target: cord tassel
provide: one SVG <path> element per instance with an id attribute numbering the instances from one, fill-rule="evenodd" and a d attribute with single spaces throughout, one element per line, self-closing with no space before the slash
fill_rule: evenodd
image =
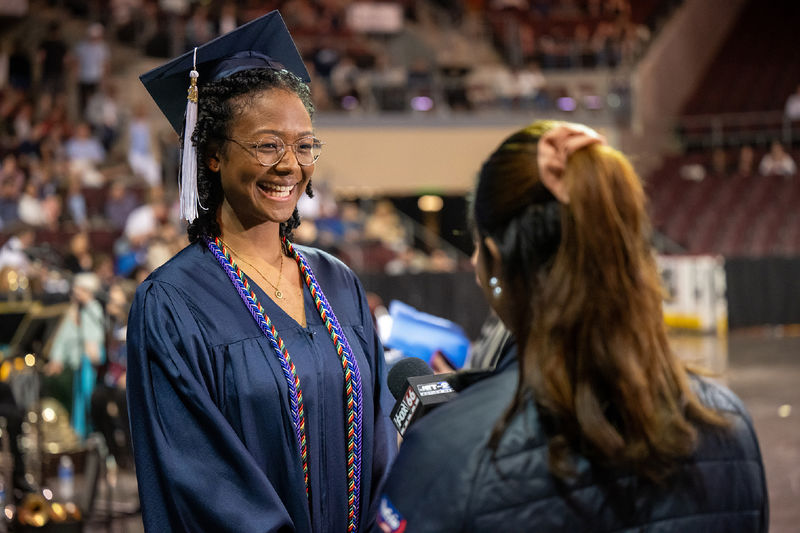
<path id="1" fill-rule="evenodd" d="M 197 81 L 199 74 L 196 68 L 196 56 L 197 48 L 195 48 L 194 65 L 193 69 L 190 73 L 190 85 L 188 92 L 183 139 L 180 187 L 180 209 L 181 217 L 190 223 L 198 217 L 197 160 L 197 150 L 191 139 L 197 122 L 198 114 L 198 96 Z"/>

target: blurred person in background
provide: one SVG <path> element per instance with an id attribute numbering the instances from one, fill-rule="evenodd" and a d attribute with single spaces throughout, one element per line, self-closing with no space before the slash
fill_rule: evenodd
<path id="1" fill-rule="evenodd" d="M 128 150 L 128 162 L 135 175 L 143 180 L 150 187 L 160 186 L 162 182 L 162 171 L 160 163 L 154 152 L 154 143 L 152 130 L 147 110 L 144 104 L 140 103 L 135 106 L 128 128 L 129 145 Z"/>
<path id="2" fill-rule="evenodd" d="M 97 91 L 103 78 L 107 75 L 110 63 L 110 50 L 104 38 L 104 28 L 102 24 L 93 23 L 88 26 L 86 38 L 78 43 L 75 48 L 74 53 L 77 69 L 77 77 L 79 84 L 79 106 L 80 116 L 83 117 L 90 97 Z"/>
<path id="3" fill-rule="evenodd" d="M 8 228 L 11 234 L 10 238 L 0 247 L 0 269 L 9 268 L 19 271 L 27 275 L 31 273 L 33 269 L 33 265 L 28 250 L 34 245 L 36 237 L 36 232 L 33 227 L 22 223 L 18 223 Z"/>
<path id="4" fill-rule="evenodd" d="M 86 122 L 81 122 L 76 126 L 72 135 L 64 144 L 65 153 L 68 159 L 72 161 L 84 161 L 96 165 L 103 163 L 106 155 L 106 151 L 99 139 L 92 134 L 90 125 Z"/>
<path id="5" fill-rule="evenodd" d="M 93 134 L 100 142 L 106 153 L 110 151 L 118 137 L 122 120 L 118 102 L 117 89 L 116 84 L 108 79 L 102 80 L 98 89 L 88 100 L 86 112 L 86 120 L 91 126 Z"/>
<path id="6" fill-rule="evenodd" d="M 160 227 L 168 221 L 169 207 L 161 188 L 156 187 L 149 190 L 149 202 L 132 210 L 126 219 L 122 236 L 114 243 L 114 254 L 116 258 L 116 264 L 115 271 L 122 276 L 128 276 L 138 267 L 146 267 L 148 263 L 148 252 L 151 241 L 157 234 Z"/>
<path id="7" fill-rule="evenodd" d="M 8 81 L 11 87 L 27 93 L 31 87 L 33 70 L 30 56 L 26 47 L 22 36 L 17 36 L 14 40 L 12 49 L 8 59 Z"/>
<path id="8" fill-rule="evenodd" d="M 796 164 L 792 158 L 785 150 L 782 144 L 775 139 L 771 144 L 770 151 L 763 156 L 759 165 L 759 173 L 763 176 L 777 176 L 790 177 L 795 175 L 797 171 Z"/>
<path id="9" fill-rule="evenodd" d="M 64 91 L 66 87 L 66 68 L 68 60 L 69 49 L 63 38 L 59 21 L 54 20 L 48 23 L 46 37 L 41 41 L 37 55 L 37 60 L 40 64 L 41 74 L 41 88 L 46 92 L 51 94 Z"/>
<path id="10" fill-rule="evenodd" d="M 64 257 L 64 268 L 73 274 L 77 274 L 83 272 L 91 272 L 93 267 L 93 259 L 91 254 L 89 237 L 88 233 L 84 231 L 80 231 L 70 238 L 68 250 Z"/>
<path id="11" fill-rule="evenodd" d="M 217 32 L 219 35 L 223 35 L 232 31 L 239 25 L 239 19 L 237 9 L 237 4 L 232 0 L 226 0 L 221 5 L 217 22 Z"/>
<path id="12" fill-rule="evenodd" d="M 88 225 L 88 211 L 85 198 L 82 187 L 80 172 L 76 170 L 71 171 L 67 179 L 66 188 L 64 192 L 64 210 L 65 220 L 70 221 L 78 230 L 85 230 Z"/>
<path id="13" fill-rule="evenodd" d="M 708 174 L 713 177 L 720 177 L 724 178 L 729 176 L 730 172 L 726 151 L 720 147 L 715 147 L 712 151 L 709 165 Z"/>
<path id="14" fill-rule="evenodd" d="M 62 375 L 66 377 L 61 383 L 62 388 L 65 381 L 72 381 L 71 402 L 61 392 L 61 399 L 70 410 L 72 426 L 80 437 L 85 438 L 91 429 L 89 414 L 90 400 L 97 376 L 97 368 L 105 361 L 105 321 L 103 307 L 95 297 L 100 288 L 99 279 L 92 273 L 80 273 L 73 276 L 71 304 L 54 337 L 48 363 L 45 367 L 45 375 L 51 377 Z"/>
<path id="15" fill-rule="evenodd" d="M 738 175 L 743 176 L 752 176 L 754 172 L 755 160 L 755 153 L 753 148 L 748 145 L 743 145 L 739 151 L 737 170 Z"/>
<path id="16" fill-rule="evenodd" d="M 18 202 L 18 215 L 21 221 L 26 224 L 37 227 L 49 226 L 53 221 L 53 213 L 52 209 L 47 209 L 43 198 L 40 198 L 39 192 L 33 180 L 28 180 Z"/>
<path id="17" fill-rule="evenodd" d="M 119 230 L 123 229 L 130 214 L 140 203 L 135 194 L 129 188 L 123 180 L 116 180 L 111 182 L 109 187 L 108 194 L 104 207 L 104 213 L 106 220 L 108 220 L 113 228 Z"/>
<path id="18" fill-rule="evenodd" d="M 366 218 L 364 225 L 364 238 L 368 240 L 372 240 L 380 242 L 390 249 L 396 252 L 400 252 L 406 249 L 408 240 L 406 230 L 398 213 L 393 203 L 387 199 L 381 199 L 375 204 L 371 212 Z"/>
<path id="19" fill-rule="evenodd" d="M 576 124 L 539 121 L 511 135 L 484 163 L 475 186 L 472 210 L 476 250 L 473 257 L 477 280 L 491 306 L 518 342 L 518 362 L 461 392 L 458 398 L 432 412 L 410 429 L 389 475 L 376 531 L 434 532 L 557 531 L 611 532 L 625 530 L 767 532 L 768 506 L 764 469 L 752 422 L 740 400 L 728 389 L 687 369 L 669 348 L 662 313 L 663 290 L 649 241 L 649 227 L 642 185 L 625 156 L 606 145 L 597 132 Z"/>
<path id="20" fill-rule="evenodd" d="M 184 50 L 189 50 L 214 38 L 215 36 L 214 25 L 209 17 L 209 10 L 206 4 L 201 3 L 197 3 L 192 5 L 192 13 L 185 25 L 185 37 Z"/>

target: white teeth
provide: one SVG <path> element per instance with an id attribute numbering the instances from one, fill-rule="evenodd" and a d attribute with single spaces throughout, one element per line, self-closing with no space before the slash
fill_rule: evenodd
<path id="1" fill-rule="evenodd" d="M 268 190 L 273 190 L 279 192 L 288 192 L 292 190 L 293 186 L 282 186 L 270 184 L 268 184 L 264 187 Z"/>
<path id="2" fill-rule="evenodd" d="M 261 184 L 260 187 L 267 192 L 271 193 L 272 196 L 279 197 L 288 197 L 295 186 L 283 186 L 272 184 Z"/>

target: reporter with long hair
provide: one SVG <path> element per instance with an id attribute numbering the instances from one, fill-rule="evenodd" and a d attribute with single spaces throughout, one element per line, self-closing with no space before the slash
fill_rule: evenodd
<path id="1" fill-rule="evenodd" d="M 463 391 L 458 399 L 429 414 L 408 433 L 388 479 L 379 515 L 379 531 L 431 532 L 666 531 L 753 532 L 767 530 L 768 506 L 763 465 L 753 425 L 740 400 L 729 389 L 689 371 L 670 350 L 661 311 L 663 293 L 649 240 L 649 224 L 642 185 L 627 159 L 591 129 L 574 124 L 541 120 L 509 136 L 484 163 L 476 183 L 472 209 L 476 249 L 473 259 L 478 281 L 492 307 L 518 341 L 518 363 Z"/>

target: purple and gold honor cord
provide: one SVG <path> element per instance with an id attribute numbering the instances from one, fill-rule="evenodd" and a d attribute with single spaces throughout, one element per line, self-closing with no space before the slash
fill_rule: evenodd
<path id="1" fill-rule="evenodd" d="M 328 331 L 341 361 L 344 374 L 347 462 L 348 492 L 348 533 L 354 533 L 357 529 L 359 516 L 362 438 L 362 383 L 357 361 L 334 313 L 304 257 L 284 237 L 283 242 L 289 254 L 294 257 L 300 269 L 302 277 L 313 296 L 316 308 Z M 248 277 L 238 266 L 225 245 L 219 238 L 213 240 L 206 238 L 206 244 L 226 273 L 258 325 L 270 342 L 278 358 L 288 386 L 291 417 L 301 458 L 306 494 L 310 498 L 309 487 L 308 456 L 305 428 L 305 417 L 302 392 L 298 374 L 286 347 L 250 285 Z"/>

